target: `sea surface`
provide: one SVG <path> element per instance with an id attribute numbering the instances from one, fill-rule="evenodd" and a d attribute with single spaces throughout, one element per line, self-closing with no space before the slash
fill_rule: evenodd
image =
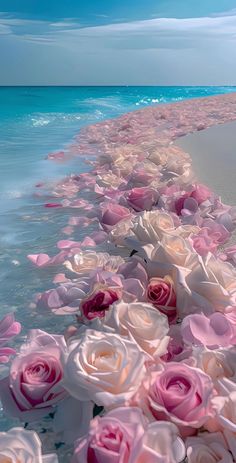
<path id="1" fill-rule="evenodd" d="M 151 105 L 175 102 L 189 98 L 204 97 L 236 91 L 236 87 L 0 87 L 0 318 L 9 311 L 15 311 L 17 320 L 21 322 L 24 328 L 17 342 L 20 343 L 28 328 L 37 327 L 50 331 L 62 332 L 65 325 L 64 317 L 58 317 L 55 324 L 55 316 L 51 317 L 47 314 L 37 314 L 32 303 L 33 295 L 52 286 L 53 270 L 33 268 L 32 264 L 26 259 L 27 254 L 47 252 L 51 255 L 57 253 L 56 242 L 60 239 L 65 239 L 60 230 L 67 222 L 65 210 L 50 210 L 43 207 L 45 200 L 35 195 L 35 185 L 39 182 L 58 180 L 68 173 L 79 173 L 88 170 L 88 166 L 80 156 L 67 163 L 57 163 L 45 159 L 48 153 L 63 149 L 84 126 L 91 124 Z M 7 422 L 0 417 L 0 428 L 4 428 Z M 81 231 L 87 235 L 89 230 Z"/>

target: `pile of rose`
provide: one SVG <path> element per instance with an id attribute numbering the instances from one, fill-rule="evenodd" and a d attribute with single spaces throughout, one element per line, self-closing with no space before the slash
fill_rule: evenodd
<path id="1" fill-rule="evenodd" d="M 72 208 L 66 234 L 72 234 L 75 227 L 93 226 L 92 233 L 80 242 L 68 239 L 58 242 L 59 253 L 52 258 L 46 254 L 30 255 L 29 259 L 39 267 L 55 265 L 60 269 L 54 280 L 55 287 L 39 295 L 37 299 L 37 310 L 49 310 L 59 316 L 74 315 L 74 324 L 68 327 L 65 320 L 65 334 L 51 334 L 38 330 L 32 330 L 18 352 L 6 346 L 10 338 L 19 334 L 20 327 L 11 313 L 2 320 L 0 326 L 0 362 L 10 362 L 9 373 L 0 383 L 0 396 L 5 414 L 19 419 L 20 426 L 0 435 L 0 456 L 6 462 L 57 462 L 56 452 L 42 456 L 40 440 L 35 432 L 25 430 L 21 423 L 33 423 L 50 416 L 55 433 L 65 445 L 74 446 L 72 463 L 180 463 L 186 459 L 190 463 L 236 462 L 236 248 L 226 246 L 236 226 L 236 208 L 226 205 L 208 188 L 195 182 L 188 156 L 177 156 L 174 149 L 157 149 L 150 147 L 140 148 L 111 146 L 97 159 L 90 173 L 69 177 L 55 187 L 54 196 L 64 198 L 60 203 L 50 203 L 45 206 Z M 85 189 L 90 192 L 91 201 L 79 197 Z"/>

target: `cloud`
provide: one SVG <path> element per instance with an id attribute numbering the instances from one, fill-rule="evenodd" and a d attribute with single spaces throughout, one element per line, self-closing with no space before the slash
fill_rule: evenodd
<path id="1" fill-rule="evenodd" d="M 0 79 L 0 84 L 7 80 L 7 69 L 11 70 L 10 83 L 17 83 L 16 78 L 20 83 L 51 84 L 114 85 L 118 84 L 127 85 L 189 85 L 232 84 L 236 74 L 236 11 L 235 14 L 224 14 L 198 18 L 155 18 L 139 21 L 114 23 L 98 26 L 82 27 L 77 19 L 67 18 L 63 21 L 54 22 L 19 19 L 10 17 L 0 18 L 0 34 L 5 35 L 4 43 L 0 44 L 2 60 L 0 64 L 4 71 Z M 14 64 L 14 56 L 18 53 L 25 65 L 20 71 Z M 8 49 L 12 49 L 13 63 L 5 55 Z"/>
<path id="2" fill-rule="evenodd" d="M 225 11 L 226 12 L 214 13 L 210 16 L 216 17 L 220 17 L 219 16 L 221 17 L 228 16 L 235 16 L 236 14 L 236 8 L 233 8 L 233 9 Z"/>
<path id="3" fill-rule="evenodd" d="M 50 27 L 62 28 L 69 27 L 71 28 L 75 27 L 79 27 L 79 23 L 78 23 L 74 21 L 68 22 L 70 21 L 57 21 L 59 22 L 50 23 Z"/>
<path id="4" fill-rule="evenodd" d="M 0 23 L 0 35 L 6 35 L 11 34 L 11 29 L 10 27 Z"/>

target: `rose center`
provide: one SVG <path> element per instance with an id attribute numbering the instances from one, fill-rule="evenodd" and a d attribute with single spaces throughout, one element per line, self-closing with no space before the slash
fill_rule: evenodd
<path id="1" fill-rule="evenodd" d="M 191 386 L 188 381 L 184 378 L 173 378 L 167 385 L 167 390 L 172 390 L 170 391 L 175 392 L 179 395 L 186 395 L 189 391 L 191 387 Z"/>

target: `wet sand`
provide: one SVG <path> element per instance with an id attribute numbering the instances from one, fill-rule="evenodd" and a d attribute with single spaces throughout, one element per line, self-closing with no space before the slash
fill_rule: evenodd
<path id="1" fill-rule="evenodd" d="M 221 125 L 216 125 L 200 132 L 191 133 L 178 139 L 174 144 L 189 154 L 192 160 L 193 169 L 199 180 L 212 188 L 215 192 L 221 196 L 223 201 L 232 205 L 236 203 L 236 122 L 231 122 Z"/>

